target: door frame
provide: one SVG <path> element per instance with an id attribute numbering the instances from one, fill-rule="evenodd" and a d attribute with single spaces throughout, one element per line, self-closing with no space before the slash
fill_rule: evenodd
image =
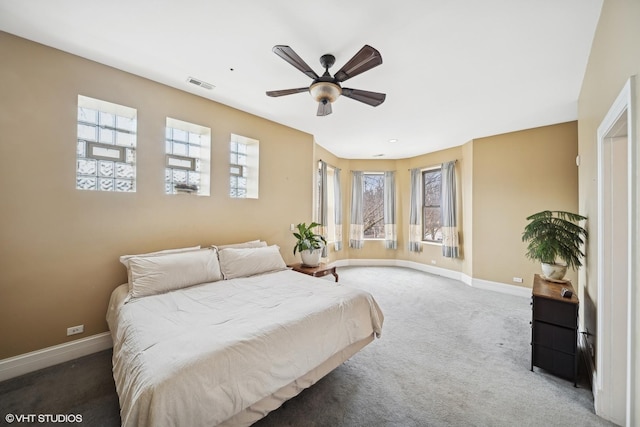
<path id="1" fill-rule="evenodd" d="M 627 347 L 626 362 L 626 404 L 625 425 L 633 425 L 637 419 L 634 404 L 635 399 L 636 321 L 635 303 L 637 295 L 637 291 L 634 280 L 637 276 L 636 262 L 638 253 L 636 238 L 638 231 L 638 205 L 636 174 L 638 163 L 637 155 L 635 93 L 635 76 L 632 76 L 626 83 L 597 130 L 597 153 L 598 218 L 597 241 L 597 287 L 598 291 L 597 316 L 596 381 L 593 382 L 593 390 L 596 413 L 608 419 L 611 415 L 611 391 L 607 389 L 607 375 L 612 363 L 612 349 L 606 347 L 604 338 L 612 328 L 611 311 L 606 309 L 610 289 L 606 289 L 604 261 L 605 252 L 604 215 L 605 209 L 604 180 L 604 144 L 620 119 L 626 114 L 627 128 L 627 229 L 629 237 L 627 251 L 627 332 L 626 343 Z"/>

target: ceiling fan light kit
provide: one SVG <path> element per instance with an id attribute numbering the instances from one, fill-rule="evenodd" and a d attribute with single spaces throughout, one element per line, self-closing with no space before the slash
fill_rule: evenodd
<path id="1" fill-rule="evenodd" d="M 319 102 L 327 103 L 327 101 L 332 103 L 341 95 L 342 91 L 341 87 L 339 85 L 329 82 L 317 82 L 310 85 L 309 91 L 314 99 Z"/>
<path id="2" fill-rule="evenodd" d="M 277 55 L 312 79 L 313 81 L 309 88 L 301 88 L 271 91 L 266 92 L 267 96 L 276 97 L 309 91 L 314 100 L 319 102 L 317 116 L 325 116 L 332 113 L 331 104 L 341 95 L 375 107 L 383 103 L 386 97 L 384 93 L 372 92 L 356 89 L 342 88 L 340 84 L 348 79 L 371 69 L 381 64 L 382 60 L 380 53 L 370 46 L 366 45 L 353 57 L 332 77 L 328 70 L 335 62 L 335 57 L 330 54 L 321 55 L 320 62 L 326 71 L 319 77 L 289 46 L 277 45 L 272 49 Z"/>

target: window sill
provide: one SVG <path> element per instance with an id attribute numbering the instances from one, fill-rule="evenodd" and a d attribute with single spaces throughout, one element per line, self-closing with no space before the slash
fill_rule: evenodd
<path id="1" fill-rule="evenodd" d="M 422 244 L 434 246 L 442 246 L 442 242 L 430 241 L 421 241 Z"/>

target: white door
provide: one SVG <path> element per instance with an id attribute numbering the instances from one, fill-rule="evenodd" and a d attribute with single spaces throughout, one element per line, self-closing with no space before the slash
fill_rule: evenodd
<path id="1" fill-rule="evenodd" d="M 602 312 L 606 325 L 598 334 L 598 346 L 602 347 L 603 365 L 603 389 L 607 394 L 601 394 L 602 409 L 607 408 L 603 416 L 620 425 L 625 425 L 626 407 L 627 363 L 628 273 L 628 232 L 627 167 L 627 137 L 611 137 L 604 140 L 602 150 L 603 157 L 602 208 L 602 223 L 603 233 L 601 242 L 603 254 L 601 269 L 602 301 L 598 300 L 598 306 L 602 306 Z"/>

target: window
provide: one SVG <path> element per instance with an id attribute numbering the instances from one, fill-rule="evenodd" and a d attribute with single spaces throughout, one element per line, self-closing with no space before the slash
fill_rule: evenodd
<path id="1" fill-rule="evenodd" d="M 136 192 L 136 145 L 137 113 L 135 109 L 79 95 L 78 100 L 77 133 L 76 188 L 82 190 L 128 192 Z"/>
<path id="2" fill-rule="evenodd" d="M 365 239 L 384 239 L 384 175 L 380 173 L 363 173 L 363 233 Z"/>
<path id="3" fill-rule="evenodd" d="M 434 242 L 442 242 L 441 222 L 441 168 L 426 170 L 422 172 L 423 184 L 423 240 Z"/>
<path id="4" fill-rule="evenodd" d="M 230 179 L 230 190 L 229 194 L 231 198 L 258 198 L 259 155 L 259 141 L 241 136 L 232 134 L 230 144 L 230 165 L 229 169 Z"/>
<path id="5" fill-rule="evenodd" d="M 335 168 L 327 164 L 327 186 L 326 190 L 327 194 L 327 215 L 326 234 L 331 241 L 335 238 L 335 185 L 334 180 Z M 317 217 L 318 219 L 322 218 L 321 209 L 322 203 L 321 199 L 322 195 L 322 184 L 320 168 L 320 162 L 318 162 L 318 189 L 317 212 Z"/>
<path id="6" fill-rule="evenodd" d="M 187 193 L 202 196 L 209 196 L 210 166 L 210 128 L 170 118 L 166 118 L 165 148 L 166 152 L 165 177 L 165 194 Z"/>

